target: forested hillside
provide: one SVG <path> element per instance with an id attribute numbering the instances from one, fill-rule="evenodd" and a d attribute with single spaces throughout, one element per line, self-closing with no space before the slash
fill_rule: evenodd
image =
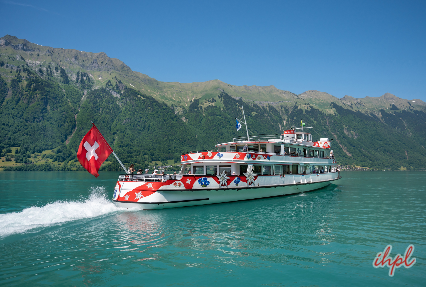
<path id="1" fill-rule="evenodd" d="M 245 130 L 235 131 L 235 117 L 242 118 L 240 106 L 244 107 L 250 134 L 281 134 L 284 129 L 299 125 L 301 118 L 310 127 L 314 138 L 326 137 L 333 138 L 332 146 L 339 164 L 375 169 L 423 169 L 426 162 L 426 105 L 420 100 L 404 100 L 389 94 L 374 98 L 356 99 L 349 96 L 339 99 L 325 93 L 310 91 L 298 95 L 271 87 L 236 87 L 217 81 L 189 84 L 163 83 L 142 74 L 134 72 L 119 60 L 108 58 L 103 52 L 98 54 L 39 46 L 11 36 L 0 37 L 0 166 L 5 170 L 74 170 L 81 169 L 76 159 L 76 151 L 81 140 L 93 121 L 125 164 L 133 163 L 139 168 L 145 168 L 154 161 L 166 162 L 170 160 L 179 161 L 181 153 L 193 150 L 212 150 L 216 143 L 224 142 L 245 134 Z M 103 169 L 120 170 L 119 165 L 112 156 L 104 165 Z M 185 92 L 188 98 L 181 96 Z"/>

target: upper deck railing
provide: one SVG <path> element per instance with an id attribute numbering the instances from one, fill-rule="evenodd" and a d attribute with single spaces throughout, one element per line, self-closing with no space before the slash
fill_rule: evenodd
<path id="1" fill-rule="evenodd" d="M 124 181 L 134 181 L 155 182 L 164 182 L 168 180 L 180 180 L 182 177 L 182 175 L 176 174 L 125 174 L 120 174 L 119 176 L 119 180 Z"/>

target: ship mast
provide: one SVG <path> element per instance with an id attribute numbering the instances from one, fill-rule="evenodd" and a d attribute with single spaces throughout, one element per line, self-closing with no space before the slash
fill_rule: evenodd
<path id="1" fill-rule="evenodd" d="M 247 140 L 250 141 L 248 130 L 245 116 L 243 106 L 241 106 L 243 114 L 245 124 L 247 135 Z"/>

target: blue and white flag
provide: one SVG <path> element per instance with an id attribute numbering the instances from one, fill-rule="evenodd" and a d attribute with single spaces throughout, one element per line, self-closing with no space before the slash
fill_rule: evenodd
<path id="1" fill-rule="evenodd" d="M 242 127 L 237 118 L 236 119 L 236 127 L 237 131 L 240 131 L 238 130 L 242 128 L 240 127 Z"/>

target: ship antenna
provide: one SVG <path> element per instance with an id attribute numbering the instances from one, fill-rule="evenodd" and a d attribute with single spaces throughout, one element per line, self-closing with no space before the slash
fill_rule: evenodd
<path id="1" fill-rule="evenodd" d="M 241 106 L 243 114 L 245 125 L 247 134 L 247 138 L 249 142 L 250 140 L 248 130 L 245 116 L 243 106 Z"/>

